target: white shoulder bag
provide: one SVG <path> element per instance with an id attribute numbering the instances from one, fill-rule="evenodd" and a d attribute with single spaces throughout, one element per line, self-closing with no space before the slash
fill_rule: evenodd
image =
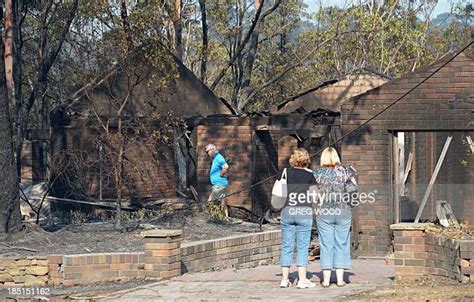
<path id="1" fill-rule="evenodd" d="M 281 178 L 276 180 L 274 184 L 272 189 L 271 206 L 273 210 L 280 210 L 285 206 L 287 198 L 288 191 L 287 184 L 287 169 L 285 168 L 282 173 Z"/>

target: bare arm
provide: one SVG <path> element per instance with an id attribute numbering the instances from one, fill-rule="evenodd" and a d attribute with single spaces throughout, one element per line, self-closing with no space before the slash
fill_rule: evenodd
<path id="1" fill-rule="evenodd" d="M 227 174 L 229 167 L 226 163 L 222 168 L 220 175 L 222 177 L 223 177 Z"/>

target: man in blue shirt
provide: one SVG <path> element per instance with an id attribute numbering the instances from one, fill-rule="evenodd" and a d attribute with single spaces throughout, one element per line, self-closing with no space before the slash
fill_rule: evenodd
<path id="1" fill-rule="evenodd" d="M 226 218 L 230 217 L 229 216 L 229 212 L 227 204 L 226 198 L 224 198 L 226 195 L 228 184 L 228 176 L 227 172 L 229 167 L 225 159 L 219 152 L 214 144 L 208 144 L 205 149 L 208 155 L 212 161 L 210 171 L 210 181 L 212 185 L 212 190 L 207 202 L 214 202 L 219 201 L 222 209 Z"/>

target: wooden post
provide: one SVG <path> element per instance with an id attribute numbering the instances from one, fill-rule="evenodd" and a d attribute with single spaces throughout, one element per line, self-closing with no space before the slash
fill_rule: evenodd
<path id="1" fill-rule="evenodd" d="M 394 214 L 394 223 L 400 223 L 400 189 L 399 185 L 400 179 L 399 173 L 400 169 L 399 161 L 400 162 L 399 154 L 400 156 L 399 151 L 397 133 L 393 133 L 392 140 L 392 163 L 393 171 L 392 175 L 393 181 L 393 187 L 392 192 L 393 196 Z"/>
<path id="2" fill-rule="evenodd" d="M 403 180 L 405 169 L 405 133 L 403 132 L 397 132 L 398 149 L 399 159 L 398 163 L 399 165 L 399 175 L 398 173 L 399 181 L 399 195 L 402 196 L 404 195 Z"/>
<path id="3" fill-rule="evenodd" d="M 411 152 L 410 151 L 408 159 L 407 164 L 405 167 L 405 170 L 403 176 L 401 180 L 400 187 L 400 196 L 405 196 L 405 186 L 408 176 L 410 172 L 413 159 L 413 153 Z"/>
<path id="4" fill-rule="evenodd" d="M 448 149 L 452 139 L 452 135 L 450 135 L 446 140 L 446 141 L 441 154 L 439 158 L 433 174 L 427 189 L 425 193 L 421 204 L 419 210 L 415 219 L 415 223 L 418 223 L 425 206 L 425 205 L 433 187 L 434 183 L 436 179 L 443 162 Z"/>
<path id="5" fill-rule="evenodd" d="M 466 139 L 468 143 L 472 153 L 474 153 L 474 142 L 472 140 L 471 136 L 466 136 Z"/>

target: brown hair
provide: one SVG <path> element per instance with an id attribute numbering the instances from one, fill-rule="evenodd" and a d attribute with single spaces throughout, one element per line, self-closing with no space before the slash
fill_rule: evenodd
<path id="1" fill-rule="evenodd" d="M 290 166 L 295 167 L 305 168 L 309 166 L 310 162 L 311 162 L 309 154 L 307 150 L 303 148 L 296 148 L 292 153 L 290 157 L 289 162 Z"/>

